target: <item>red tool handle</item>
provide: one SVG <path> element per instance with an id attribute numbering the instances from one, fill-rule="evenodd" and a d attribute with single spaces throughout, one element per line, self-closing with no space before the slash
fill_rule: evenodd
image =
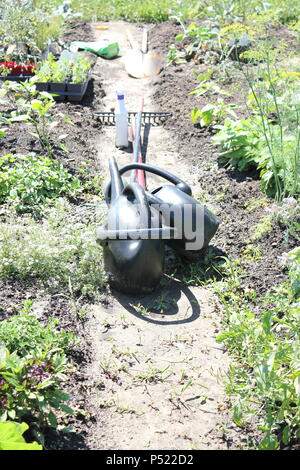
<path id="1" fill-rule="evenodd" d="M 146 189 L 145 174 L 144 170 L 136 170 L 136 174 L 135 181 L 140 184 L 141 187 L 142 185 L 142 188 Z M 132 143 L 134 146 L 135 134 L 135 127 L 133 126 L 131 127 L 132 137 Z M 143 163 L 141 154 L 140 150 L 140 146 L 139 145 L 138 159 L 138 163 Z"/>
<path id="2" fill-rule="evenodd" d="M 137 162 L 139 163 L 143 163 L 141 152 L 140 138 L 141 124 L 141 120 L 144 104 L 144 99 L 142 96 L 140 103 L 140 109 L 139 109 L 135 125 L 135 129 L 133 129 L 133 146 L 135 149 L 135 139 L 138 139 L 138 147 Z M 142 188 L 146 189 L 145 172 L 142 170 L 136 170 L 135 182 L 139 183 Z"/>

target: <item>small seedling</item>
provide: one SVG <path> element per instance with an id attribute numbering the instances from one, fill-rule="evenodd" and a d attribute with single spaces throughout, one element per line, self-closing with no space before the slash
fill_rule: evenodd
<path id="1" fill-rule="evenodd" d="M 159 369 L 155 367 L 150 366 L 145 372 L 140 372 L 133 377 L 133 381 L 137 381 L 141 382 L 152 383 L 164 382 L 165 381 L 167 377 L 165 375 L 168 370 L 169 370 L 170 366 L 168 366 L 164 369 Z"/>
<path id="2" fill-rule="evenodd" d="M 190 380 L 179 390 L 175 389 L 171 391 L 169 396 L 168 399 L 178 410 L 182 406 L 187 409 L 190 410 L 190 406 L 186 404 L 185 400 L 182 397 L 185 391 L 193 384 L 192 380 Z"/>

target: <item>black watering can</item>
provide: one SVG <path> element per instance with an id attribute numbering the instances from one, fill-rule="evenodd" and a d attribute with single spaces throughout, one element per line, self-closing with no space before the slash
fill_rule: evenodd
<path id="1" fill-rule="evenodd" d="M 164 223 L 168 226 L 174 229 L 167 240 L 165 236 L 165 242 L 180 254 L 190 259 L 197 258 L 202 249 L 207 247 L 210 241 L 216 232 L 219 225 L 217 217 L 206 208 L 192 198 L 192 192 L 190 186 L 179 178 L 172 174 L 166 171 L 148 164 L 138 163 L 131 163 L 119 169 L 119 175 L 122 175 L 128 171 L 138 169 L 158 175 L 174 185 L 163 185 L 151 192 L 145 191 L 146 196 L 149 204 L 157 212 L 161 214 Z M 113 189 L 109 182 L 105 190 L 105 196 L 108 204 L 112 198 Z"/>
<path id="2" fill-rule="evenodd" d="M 109 206 L 107 221 L 105 226 L 96 228 L 97 240 L 103 247 L 105 267 L 111 286 L 119 291 L 127 293 L 148 293 L 154 290 L 159 282 L 163 272 L 164 262 L 164 243 L 162 239 L 165 233 L 174 234 L 174 229 L 168 227 L 162 228 L 162 216 L 157 212 L 150 209 L 149 202 L 144 189 L 138 183 L 131 183 L 125 186 L 120 176 L 116 162 L 114 158 L 110 158 L 109 165 L 111 180 L 106 189 L 106 200 Z"/>

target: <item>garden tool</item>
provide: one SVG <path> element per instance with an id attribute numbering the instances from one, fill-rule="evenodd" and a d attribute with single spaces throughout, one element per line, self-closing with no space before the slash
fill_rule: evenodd
<path id="1" fill-rule="evenodd" d="M 135 78 L 145 78 L 153 76 L 159 74 L 162 64 L 162 57 L 154 51 L 147 51 L 148 33 L 147 29 L 145 27 L 143 31 L 142 48 L 140 48 L 139 44 L 133 38 L 131 32 L 127 29 L 127 37 L 132 49 L 128 51 L 124 58 L 125 68 L 128 74 L 129 75 Z"/>
<path id="2" fill-rule="evenodd" d="M 166 232 L 174 234 L 174 229 L 167 227 L 162 227 L 161 216 L 155 210 L 151 211 L 145 191 L 139 184 L 132 182 L 125 186 L 120 176 L 116 162 L 114 158 L 109 158 L 109 165 L 111 181 L 107 187 L 107 192 L 110 196 L 106 198 L 109 207 L 106 225 L 96 228 L 97 240 L 103 247 L 105 269 L 109 278 L 110 285 L 119 291 L 127 293 L 148 293 L 154 290 L 160 281 L 163 272 L 164 260 L 164 243 L 162 239 Z"/>
<path id="3" fill-rule="evenodd" d="M 136 176 L 135 181 L 140 184 L 142 188 L 146 189 L 146 185 L 145 172 L 142 170 L 136 170 Z M 135 134 L 135 129 L 136 129 L 135 125 L 132 125 L 131 127 L 131 131 L 132 139 L 133 151 L 135 148 L 136 137 Z M 137 161 L 141 163 L 143 162 L 141 151 L 141 144 L 139 144 L 138 151 L 138 156 Z"/>
<path id="4" fill-rule="evenodd" d="M 149 205 L 161 214 L 165 225 L 172 227 L 175 231 L 173 235 L 165 242 L 180 254 L 190 259 L 198 257 L 202 249 L 207 247 L 210 241 L 216 232 L 219 225 L 217 217 L 205 207 L 192 198 L 192 194 L 190 186 L 178 177 L 162 169 L 143 163 L 133 163 L 120 168 L 119 173 L 121 176 L 128 171 L 138 169 L 158 175 L 170 182 L 175 186 L 164 185 L 157 188 L 151 192 L 145 192 Z M 108 202 L 111 197 L 111 190 L 109 184 L 104 191 Z"/>
<path id="5" fill-rule="evenodd" d="M 146 124 L 150 124 L 154 126 L 158 126 L 165 122 L 166 119 L 172 116 L 172 113 L 168 112 L 142 112 L 142 116 L 141 119 L 142 125 Z M 94 111 L 93 114 L 103 125 L 114 126 L 116 123 L 115 112 L 111 111 Z M 138 113 L 130 111 L 128 113 L 128 120 L 136 117 Z"/>
<path id="6" fill-rule="evenodd" d="M 138 163 L 136 162 L 142 163 L 141 146 L 141 137 L 140 137 L 142 121 L 142 115 L 144 104 L 144 98 L 141 98 L 140 105 L 140 109 L 136 117 L 135 126 L 133 130 L 133 163 Z M 133 170 L 131 174 L 131 181 L 137 181 L 144 189 L 146 188 L 145 183 L 145 172 L 142 170 Z"/>

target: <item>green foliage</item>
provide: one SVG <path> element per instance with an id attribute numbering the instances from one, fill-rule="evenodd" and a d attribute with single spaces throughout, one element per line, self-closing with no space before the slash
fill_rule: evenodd
<path id="1" fill-rule="evenodd" d="M 250 88 L 247 105 L 251 113 L 251 118 L 225 121 L 223 125 L 215 127 L 220 130 L 213 138 L 213 143 L 220 146 L 222 151 L 220 156 L 222 160 L 242 170 L 246 170 L 253 166 L 259 170 L 263 188 L 279 201 L 288 195 L 300 195 L 300 133 L 299 72 L 290 66 L 290 70 L 278 69 L 277 64 L 279 50 L 272 48 L 269 43 L 263 43 L 259 50 L 264 62 L 254 68 L 252 63 L 256 61 L 256 55 L 252 56 L 248 54 L 247 58 L 253 62 L 243 69 Z"/>
<path id="2" fill-rule="evenodd" d="M 200 127 L 207 127 L 213 124 L 219 123 L 224 119 L 226 115 L 230 114 L 236 117 L 236 116 L 232 108 L 236 107 L 235 105 L 227 104 L 221 99 L 216 100 L 218 101 L 212 103 L 208 103 L 200 109 L 196 108 L 192 110 L 191 115 L 191 119 L 194 125 L 199 119 L 200 123 Z"/>
<path id="3" fill-rule="evenodd" d="M 191 262 L 180 258 L 177 258 L 172 266 L 170 266 L 172 275 L 181 280 L 185 284 L 189 286 L 202 286 L 215 281 L 220 278 L 230 276 L 232 279 L 232 271 L 237 276 L 239 272 L 239 267 L 237 266 L 232 267 L 228 259 L 221 256 L 215 253 L 213 248 L 208 247 L 204 252 L 200 261 Z"/>
<path id="4" fill-rule="evenodd" d="M 112 0 L 109 2 L 102 0 L 91 0 L 88 2 L 83 2 L 79 0 L 72 0 L 71 5 L 72 11 L 82 13 L 85 19 L 89 20 L 93 19 L 104 20 L 121 19 L 133 22 L 147 22 L 154 23 L 168 20 L 170 15 L 174 13 L 174 8 L 178 10 L 178 2 L 175 0 L 145 0 L 142 2 L 138 0 Z M 187 12 L 192 6 L 191 4 L 196 3 L 194 0 L 192 1 L 180 1 L 182 9 L 179 4 L 179 10 L 185 9 L 185 14 L 187 17 Z"/>
<path id="5" fill-rule="evenodd" d="M 53 156 L 53 144 L 52 133 L 58 124 L 58 120 L 54 120 L 60 116 L 69 124 L 73 122 L 66 116 L 61 113 L 57 115 L 50 110 L 55 106 L 55 102 L 51 94 L 44 92 L 37 92 L 35 84 L 19 82 L 21 83 L 6 81 L 2 87 L 1 91 L 3 96 L 7 96 L 8 100 L 14 105 L 15 110 L 11 112 L 10 123 L 21 122 L 26 122 L 33 127 L 34 131 L 32 134 L 40 143 L 47 153 L 49 157 Z M 60 135 L 56 137 L 56 143 L 61 146 L 60 141 L 64 136 Z"/>
<path id="6" fill-rule="evenodd" d="M 300 382 L 299 359 L 300 330 L 299 325 L 299 319 L 300 305 L 295 296 L 296 292 L 293 285 L 293 273 L 300 268 L 300 259 L 297 253 L 291 255 L 295 264 L 290 267 L 291 284 L 281 286 L 261 300 L 261 313 L 258 317 L 247 302 L 236 299 L 228 290 L 228 297 L 225 301 L 224 291 L 220 296 L 224 304 L 227 317 L 223 332 L 217 337 L 232 354 L 233 358 L 228 374 L 226 388 L 232 402 L 233 419 L 238 426 L 247 426 L 255 414 L 258 425 L 264 437 L 258 445 L 258 449 L 277 449 L 280 444 L 288 445 L 292 439 L 296 437 L 300 422 L 299 401 Z"/>
<path id="7" fill-rule="evenodd" d="M 204 0 L 198 1 L 198 11 L 201 12 L 202 17 L 209 18 L 213 24 L 221 26 L 247 20 L 252 20 L 256 22 L 267 23 L 273 22 L 288 23 L 297 21 L 300 16 L 300 6 L 292 0 L 269 0 L 268 2 L 264 2 L 257 0 L 242 1 L 236 0 L 211 0 L 208 2 Z"/>
<path id="8" fill-rule="evenodd" d="M 288 194 L 295 195 L 300 193 L 298 139 L 297 135 L 286 135 L 281 142 L 281 128 L 277 125 L 272 125 L 271 131 L 272 135 L 272 147 L 270 152 L 269 142 L 266 138 L 265 129 L 262 119 L 258 116 L 253 116 L 252 118 L 236 120 L 235 121 L 228 119 L 221 125 L 214 126 L 220 131 L 212 138 L 214 144 L 220 146 L 221 150 L 220 157 L 222 161 L 236 167 L 242 171 L 255 167 L 260 171 L 262 187 L 271 195 L 280 194 L 286 195 Z M 278 180 L 279 188 L 276 185 L 276 176 Z"/>
<path id="9" fill-rule="evenodd" d="M 176 41 L 182 41 L 188 38 L 191 42 L 192 47 L 196 48 L 200 48 L 206 41 L 217 38 L 217 32 L 212 30 L 207 26 L 203 25 L 199 25 L 196 23 L 192 23 L 186 28 L 182 25 L 184 29 L 184 33 L 176 35 Z"/>
<path id="10" fill-rule="evenodd" d="M 56 61 L 54 56 L 51 52 L 48 56 L 46 61 L 42 62 L 35 76 L 32 80 L 33 83 L 38 82 L 61 82 L 80 83 L 85 81 L 87 76 L 88 71 L 91 69 L 91 64 L 89 60 L 86 56 L 82 55 L 76 56 L 73 60 L 67 61 L 69 60 L 63 58 L 57 61 Z"/>
<path id="11" fill-rule="evenodd" d="M 91 69 L 91 65 L 89 59 L 84 56 L 76 58 L 73 62 L 72 60 L 71 65 L 70 63 L 71 69 L 70 77 L 69 79 L 70 83 L 81 83 L 85 81 L 87 76 L 88 71 Z"/>
<path id="12" fill-rule="evenodd" d="M 183 29 L 183 33 L 179 34 L 175 37 L 176 42 L 180 45 L 181 50 L 178 50 L 174 43 L 169 47 L 169 51 L 168 55 L 169 63 L 174 64 L 183 63 L 190 60 L 192 58 L 199 60 L 200 51 L 205 50 L 209 48 L 213 48 L 213 41 L 218 37 L 217 32 L 208 26 L 204 25 L 199 25 L 196 23 L 191 23 L 187 28 L 181 21 L 181 25 Z M 185 45 L 179 44 L 181 43 Z"/>
<path id="13" fill-rule="evenodd" d="M 37 212 L 43 205 L 51 200 L 63 195 L 68 196 L 75 196 L 84 190 L 84 186 L 79 179 L 73 176 L 66 170 L 61 162 L 56 162 L 48 157 L 37 156 L 33 153 L 27 155 L 11 154 L 0 157 L 0 202 L 6 202 L 12 206 L 17 212 L 32 211 Z"/>
<path id="14" fill-rule="evenodd" d="M 168 65 L 172 65 L 171 64 L 175 65 L 179 65 L 185 63 L 186 63 L 186 52 L 177 50 L 175 44 L 171 44 L 168 48 L 167 58 L 168 60 Z"/>
<path id="15" fill-rule="evenodd" d="M 293 292 L 295 297 L 300 299 L 300 247 L 298 247 L 286 254 L 286 262 L 289 268 L 290 273 L 290 277 L 292 285 Z M 299 234 L 300 236 L 300 224 L 298 224 Z"/>
<path id="16" fill-rule="evenodd" d="M 25 431 L 29 429 L 28 425 L 26 423 L 8 422 L 0 422 L 0 450 L 42 450 L 42 446 L 35 442 L 31 443 L 27 443 L 22 435 Z"/>
<path id="17" fill-rule="evenodd" d="M 1 411 L 0 420 L 5 421 L 10 419 L 20 421 L 24 420 L 29 422 L 32 429 L 41 432 L 43 426 L 48 425 L 55 428 L 57 424 L 57 419 L 55 413 L 73 413 L 72 409 L 63 403 L 70 399 L 69 395 L 60 390 L 61 384 L 67 380 L 68 376 L 73 370 L 67 359 L 66 352 L 76 344 L 74 336 L 68 333 L 60 332 L 56 329 L 57 321 L 53 320 L 46 327 L 33 316 L 25 313 L 21 315 L 17 315 L 8 320 L 0 321 L 0 393 Z"/>
<path id="18" fill-rule="evenodd" d="M 232 95 L 227 91 L 223 89 L 221 89 L 219 85 L 214 80 L 210 80 L 213 74 L 213 70 L 211 69 L 206 72 L 207 73 L 197 75 L 197 79 L 200 83 L 199 84 L 194 91 L 190 92 L 191 95 L 201 96 L 208 95 L 219 94 L 228 96 Z"/>
<path id="19" fill-rule="evenodd" d="M 262 149 L 260 119 L 258 118 L 252 118 L 244 119 L 245 118 L 237 120 L 226 119 L 223 124 L 214 126 L 220 131 L 212 138 L 213 143 L 221 147 L 220 157 L 223 162 L 227 162 L 242 171 L 246 170 L 255 165 L 257 159 L 259 159 Z"/>
<path id="20" fill-rule="evenodd" d="M 102 0 L 92 0 L 83 3 L 79 0 L 72 0 L 71 5 L 71 11 L 82 14 L 85 20 L 103 20 L 122 19 L 133 22 L 158 22 L 175 19 L 182 22 L 199 17 L 207 19 L 215 26 L 221 26 L 242 21 L 249 18 L 261 22 L 279 21 L 284 23 L 297 21 L 300 16 L 300 7 L 295 4 L 294 0 L 270 0 L 267 2 L 262 2 L 258 0 L 250 0 L 247 2 L 242 2 L 238 0 L 211 0 L 208 2 L 204 0 L 146 0 L 142 2 L 138 0 L 113 0 L 109 2 Z M 43 4 L 47 2 L 40 0 L 34 3 Z M 52 3 L 58 5 L 58 0 L 52 0 Z"/>
<path id="21" fill-rule="evenodd" d="M 36 221 L 29 216 L 9 219 L 0 224 L 0 257 L 2 261 L 0 267 L 0 279 L 14 278 L 40 281 L 52 292 L 68 291 L 71 284 L 74 295 L 96 295 L 105 283 L 102 262 L 102 252 L 95 240 L 95 229 L 90 220 L 86 222 L 82 216 L 78 218 L 72 211 L 72 207 L 64 200 L 58 199 L 55 206 L 44 210 L 44 219 L 42 223 Z"/>
<path id="22" fill-rule="evenodd" d="M 25 300 L 21 315 L 17 315 L 8 320 L 0 322 L 0 343 L 5 345 L 9 352 L 17 351 L 21 357 L 32 355 L 45 361 L 57 353 L 61 354 L 70 350 L 77 342 L 73 334 L 55 329 L 58 324 L 58 319 L 52 319 L 46 326 L 42 325 L 38 319 L 28 314 L 31 310 L 32 303 Z"/>
<path id="23" fill-rule="evenodd" d="M 261 45 L 261 49 L 264 53 L 265 63 L 255 71 L 251 68 L 246 69 L 245 76 L 249 84 L 251 92 L 248 99 L 248 106 L 252 108 L 254 114 L 259 116 L 261 131 L 264 141 L 265 150 L 259 163 L 258 167 L 261 171 L 262 184 L 266 189 L 273 184 L 275 197 L 280 201 L 284 196 L 300 194 L 300 126 L 299 77 L 299 73 L 294 70 L 278 70 L 277 61 L 280 50 L 272 48 L 272 45 L 267 42 Z"/>
<path id="24" fill-rule="evenodd" d="M 7 60 L 15 60 L 18 62 L 23 62 L 33 60 L 40 56 L 41 52 L 46 46 L 48 42 L 59 37 L 62 26 L 62 19 L 57 15 L 53 14 L 53 11 L 41 7 L 37 9 L 34 0 L 15 0 L 12 2 L 9 0 L 2 0 L 0 7 L 0 58 Z"/>

